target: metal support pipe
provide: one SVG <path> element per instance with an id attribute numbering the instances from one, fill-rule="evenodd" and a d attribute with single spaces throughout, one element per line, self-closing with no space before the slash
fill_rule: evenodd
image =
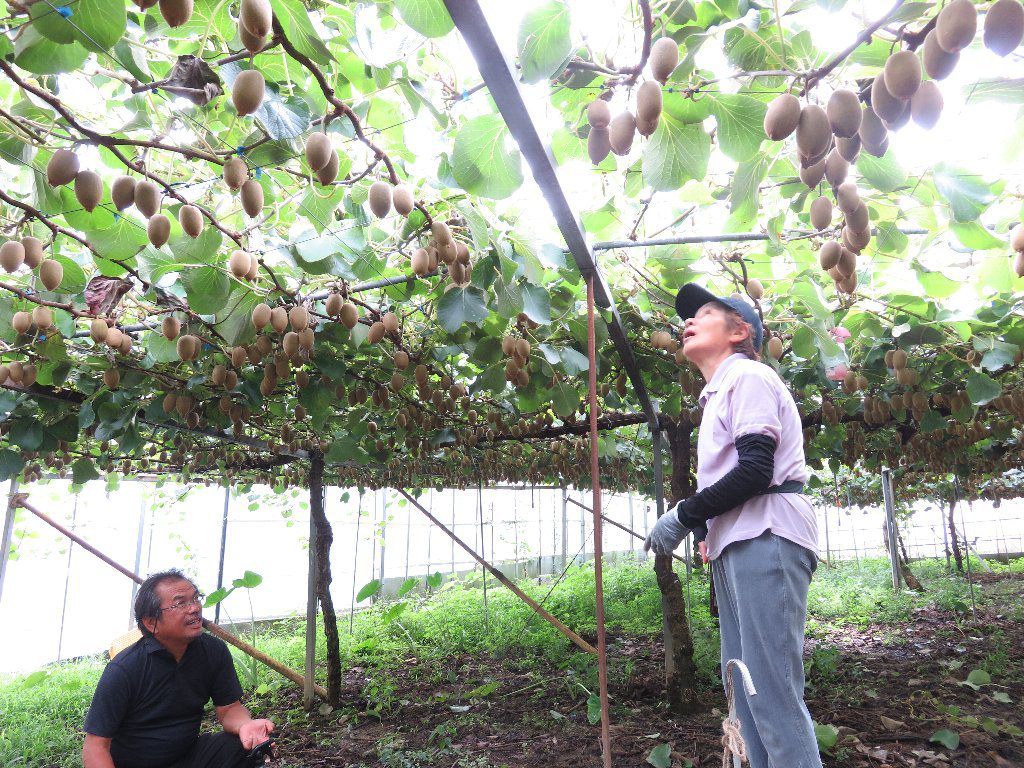
<path id="1" fill-rule="evenodd" d="M 598 641 L 599 692 L 601 712 L 602 753 L 605 768 L 612 768 L 610 729 L 610 714 L 608 697 L 607 656 L 603 586 L 603 532 L 601 507 L 602 503 L 599 460 L 599 442 L 597 422 L 597 369 L 594 274 L 587 276 L 588 370 L 591 471 L 594 541 L 594 563 L 597 637 Z"/>
<path id="2" fill-rule="evenodd" d="M 147 506 L 146 508 L 145 495 L 143 491 L 140 495 L 139 523 L 137 534 L 137 541 L 136 556 L 134 566 L 134 573 L 142 573 L 142 553 L 145 535 Z M 138 585 L 133 582 L 129 610 L 129 617 L 128 626 L 132 626 L 135 622 L 134 611 L 134 603 L 138 590 Z M 78 497 L 76 494 L 76 508 L 78 501 Z"/>
<path id="3" fill-rule="evenodd" d="M 892 575 L 892 581 L 894 592 L 899 592 L 901 584 L 898 555 L 898 546 L 896 538 L 896 524 L 894 510 L 890 469 L 882 468 L 882 488 L 886 519 L 886 526 Z"/>
<path id="4" fill-rule="evenodd" d="M 226 547 L 226 541 L 231 491 L 230 486 L 226 486 L 225 489 L 222 519 L 221 537 L 220 542 L 217 579 L 216 587 L 218 591 L 223 587 L 223 582 Z M 215 607 L 215 612 L 214 621 L 219 623 L 221 607 L 222 601 L 218 601 Z"/>
<path id="5" fill-rule="evenodd" d="M 16 502 L 18 486 L 17 479 L 12 477 L 9 488 L 9 501 L 6 508 L 3 529 L 0 538 L 0 599 L 2 599 L 6 571 L 13 534 L 14 520 L 15 513 L 18 506 Z"/>
<path id="6" fill-rule="evenodd" d="M 435 525 L 445 533 L 455 543 L 500 582 L 532 608 L 543 618 L 580 648 L 589 653 L 597 655 L 597 650 L 582 638 L 520 589 L 498 569 L 479 555 L 438 519 L 427 510 L 413 497 L 405 489 L 395 489 Z"/>

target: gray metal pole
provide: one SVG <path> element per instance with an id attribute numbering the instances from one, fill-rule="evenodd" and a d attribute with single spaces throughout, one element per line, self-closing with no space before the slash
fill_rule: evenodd
<path id="1" fill-rule="evenodd" d="M 303 702 L 306 709 L 311 709 L 315 700 L 314 680 L 318 606 L 317 583 L 316 529 L 313 517 L 311 513 L 309 523 L 309 534 L 306 617 L 305 646 L 305 660 L 303 690 Z M 352 614 L 350 607 L 350 623 Z M 353 574 L 353 584 L 355 579 Z"/>
<path id="2" fill-rule="evenodd" d="M 966 550 L 965 555 L 965 559 L 972 609 L 972 615 L 974 622 L 977 622 L 975 594 L 970 559 L 970 548 L 967 539 L 967 535 L 963 510 L 963 504 L 961 504 L 961 528 L 963 532 L 963 536 Z"/>
<path id="3" fill-rule="evenodd" d="M 947 565 L 947 573 L 952 572 L 951 553 L 949 543 L 947 527 L 948 522 L 946 518 L 945 509 L 941 501 L 939 505 L 940 513 L 940 527 L 942 531 L 945 557 Z"/>
<path id="4" fill-rule="evenodd" d="M 225 488 L 222 520 L 222 524 L 216 589 L 220 590 L 223 586 L 224 565 L 225 561 L 227 528 L 230 503 L 230 485 Z M 215 607 L 215 623 L 220 623 L 221 602 L 218 602 Z"/>
<path id="5" fill-rule="evenodd" d="M 826 564 L 831 565 L 830 548 L 829 525 L 829 520 L 828 507 L 826 506 L 824 515 L 825 521 L 826 555 Z"/>
<path id="6" fill-rule="evenodd" d="M 134 571 L 136 573 L 142 573 L 142 553 L 144 544 L 146 523 L 146 516 L 147 510 L 145 500 L 145 495 L 143 494 L 140 499 L 139 522 L 137 536 L 137 548 Z M 132 581 L 132 587 L 130 604 L 129 609 L 129 617 L 128 626 L 132 626 L 135 622 L 134 613 L 134 603 L 138 590 L 139 586 L 136 582 Z M 76 506 L 78 499 L 76 495 Z"/>
<path id="7" fill-rule="evenodd" d="M 62 647 L 70 577 L 70 573 L 74 548 L 74 541 L 69 539 L 65 579 L 63 594 L 62 607 L 58 640 L 57 657 L 58 662 L 62 660 Z M 75 494 L 71 523 L 69 527 L 73 533 L 77 519 L 77 511 L 79 499 L 79 495 Z"/>
<path id="8" fill-rule="evenodd" d="M 627 497 L 629 517 L 629 526 L 631 530 L 635 530 L 634 525 L 634 511 L 633 500 L 631 492 L 627 492 Z M 635 546 L 633 538 L 629 536 L 629 544 L 631 553 L 635 550 Z"/>
<path id="9" fill-rule="evenodd" d="M 2 598 L 5 576 L 13 534 L 14 520 L 16 508 L 8 502 L 5 516 L 2 537 L 0 537 L 0 600 Z M 12 478 L 10 482 L 9 491 L 9 499 L 14 497 L 18 489 L 18 483 L 16 478 Z"/>
<path id="10" fill-rule="evenodd" d="M 882 487 L 889 547 L 889 551 L 892 573 L 892 581 L 894 592 L 899 592 L 901 582 L 898 559 L 898 547 L 896 537 L 896 525 L 892 494 L 890 469 L 884 468 L 882 472 Z"/>
<path id="11" fill-rule="evenodd" d="M 387 490 L 380 490 L 382 498 L 381 506 L 380 551 L 379 578 L 382 589 L 385 579 L 385 555 L 386 533 L 387 501 Z M 378 595 L 384 594 L 380 591 Z"/>
<path id="12" fill-rule="evenodd" d="M 561 549 L 561 566 L 563 571 L 567 565 L 567 545 L 568 531 L 567 508 L 568 494 L 567 490 L 564 486 L 562 489 L 562 510 Z"/>
<path id="13" fill-rule="evenodd" d="M 360 530 L 362 511 L 363 491 L 359 492 L 358 503 L 353 561 L 352 583 L 350 609 L 349 626 L 350 635 L 353 633 L 354 625 L 354 609 L 356 593 L 356 587 L 358 575 L 358 554 Z"/>

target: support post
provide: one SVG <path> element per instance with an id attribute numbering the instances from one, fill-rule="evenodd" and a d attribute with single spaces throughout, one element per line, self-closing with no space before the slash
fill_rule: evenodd
<path id="1" fill-rule="evenodd" d="M 589 653 L 596 654 L 597 650 L 550 613 L 520 589 L 499 570 L 480 556 L 451 530 L 427 510 L 412 496 L 404 489 L 395 489 L 427 518 L 447 535 L 456 544 L 468 554 L 480 565 L 487 570 L 501 583 L 522 600 L 533 608 L 538 614 L 579 647 Z"/>
<path id="2" fill-rule="evenodd" d="M 561 490 L 562 495 L 561 542 L 561 567 L 564 571 L 568 564 L 567 557 L 567 544 L 568 530 L 567 507 L 567 503 L 569 499 L 567 489 L 563 486 Z"/>
<path id="3" fill-rule="evenodd" d="M 2 598 L 6 569 L 8 562 L 13 532 L 15 512 L 18 506 L 16 502 L 18 487 L 17 478 L 12 478 L 9 487 L 9 500 L 6 508 L 2 536 L 0 536 L 0 600 Z"/>
<path id="4" fill-rule="evenodd" d="M 143 545 L 145 536 L 146 518 L 147 509 L 144 494 L 140 499 L 139 522 L 137 534 L 137 543 L 136 556 L 134 566 L 134 573 L 141 573 L 142 555 Z M 128 626 L 132 626 L 135 622 L 134 613 L 134 603 L 138 590 L 138 585 L 133 582 L 130 602 L 129 607 L 129 615 Z M 75 502 L 77 509 L 78 499 L 77 494 Z M 218 609 L 220 604 L 218 601 Z"/>
<path id="5" fill-rule="evenodd" d="M 896 536 L 896 527 L 891 480 L 891 473 L 889 468 L 882 468 L 882 488 L 886 519 L 886 526 L 892 576 L 893 592 L 899 592 L 901 584 L 898 547 Z"/>
<path id="6" fill-rule="evenodd" d="M 217 580 L 216 586 L 218 591 L 223 587 L 224 566 L 225 562 L 227 529 L 230 504 L 230 486 L 225 486 L 221 534 L 219 553 Z M 221 607 L 221 600 L 215 605 L 215 614 L 214 621 L 219 623 Z"/>
<path id="7" fill-rule="evenodd" d="M 58 639 L 57 658 L 58 662 L 62 660 L 63 638 L 70 578 L 70 573 L 74 548 L 73 540 L 69 545 L 67 554 L 65 580 L 63 592 L 60 626 Z M 75 494 L 71 523 L 71 530 L 74 530 L 77 519 L 77 512 L 79 499 L 79 495 Z M 139 585 L 133 585 L 133 594 L 137 587 Z M 136 564 L 136 572 L 138 572 L 138 565 Z"/>

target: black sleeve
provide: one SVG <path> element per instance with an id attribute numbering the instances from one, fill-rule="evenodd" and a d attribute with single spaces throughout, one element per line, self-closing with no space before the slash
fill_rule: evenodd
<path id="1" fill-rule="evenodd" d="M 110 738 L 114 737 L 128 711 L 131 697 L 130 686 L 127 676 L 118 664 L 108 663 L 100 678 L 84 723 L 85 732 L 99 737 Z"/>
<path id="2" fill-rule="evenodd" d="M 774 456 L 776 442 L 772 437 L 759 434 L 746 434 L 736 440 L 738 464 L 715 483 L 681 502 L 677 507 L 677 514 L 681 523 L 691 529 L 702 527 L 707 520 L 731 510 L 770 488 L 774 472 Z"/>

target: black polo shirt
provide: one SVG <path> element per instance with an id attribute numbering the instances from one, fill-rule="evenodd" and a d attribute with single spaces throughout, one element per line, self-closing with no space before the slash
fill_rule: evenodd
<path id="1" fill-rule="evenodd" d="M 167 768 L 185 755 L 197 739 L 204 708 L 211 698 L 215 706 L 225 706 L 241 699 L 242 690 L 225 642 L 203 633 L 189 644 L 179 664 L 154 637 L 143 638 L 111 660 L 103 671 L 83 727 L 88 734 L 112 739 L 111 753 L 116 768 Z"/>

